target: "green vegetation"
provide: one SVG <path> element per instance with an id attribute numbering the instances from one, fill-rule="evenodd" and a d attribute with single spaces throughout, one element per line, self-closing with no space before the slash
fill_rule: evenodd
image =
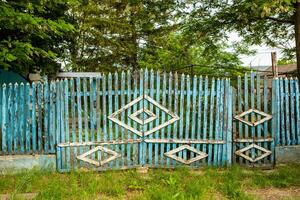
<path id="1" fill-rule="evenodd" d="M 249 189 L 270 188 L 275 188 L 300 187 L 300 163 L 295 165 L 283 166 L 279 167 L 274 170 L 245 169 L 235 166 L 229 169 L 215 168 L 209 168 L 195 171 L 183 168 L 174 170 L 150 170 L 147 175 L 139 174 L 134 170 L 125 171 L 91 172 L 76 172 L 61 174 L 53 172 L 43 172 L 38 170 L 34 170 L 15 175 L 1 175 L 0 180 L 0 194 L 9 194 L 14 197 L 19 193 L 38 193 L 36 199 L 256 199 L 253 195 L 248 192 Z"/>

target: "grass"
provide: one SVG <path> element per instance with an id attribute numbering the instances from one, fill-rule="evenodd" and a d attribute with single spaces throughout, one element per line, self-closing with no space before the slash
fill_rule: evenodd
<path id="1" fill-rule="evenodd" d="M 300 187 L 300 164 L 293 164 L 295 165 L 282 166 L 270 171 L 254 169 L 246 169 L 236 166 L 229 169 L 219 168 L 208 168 L 200 170 L 190 170 L 183 168 L 172 170 L 149 170 L 149 174 L 139 174 L 134 170 L 125 171 L 91 172 L 86 172 L 80 171 L 62 174 L 54 172 L 34 170 L 29 171 L 18 174 L 8 174 L 0 176 L 0 194 L 10 194 L 11 199 L 15 199 L 17 193 L 38 193 L 36 199 L 137 199 L 217 199 L 256 199 L 246 192 L 249 188 L 277 188 Z"/>

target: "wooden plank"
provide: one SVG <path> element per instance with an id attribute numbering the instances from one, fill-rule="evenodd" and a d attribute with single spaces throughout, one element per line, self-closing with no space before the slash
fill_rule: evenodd
<path id="1" fill-rule="evenodd" d="M 77 135 L 76 118 L 76 112 L 75 95 L 76 97 L 75 89 L 74 80 L 72 77 L 70 80 L 70 93 L 71 97 L 70 100 L 71 106 L 71 126 L 71 137 L 70 141 L 75 142 L 77 141 Z M 78 168 L 77 167 L 76 157 L 77 157 L 77 147 L 73 148 L 73 157 L 74 169 Z"/>
<path id="2" fill-rule="evenodd" d="M 214 119 L 215 113 L 214 115 L 215 100 L 214 102 L 215 92 L 215 80 L 213 77 L 212 82 L 212 83 L 210 91 L 210 103 L 209 101 L 210 106 L 209 125 L 209 140 L 212 140 L 213 136 Z M 212 144 L 209 144 L 208 147 L 208 165 L 211 166 L 212 164 L 212 153 L 213 155 L 212 148 Z"/>
<path id="3" fill-rule="evenodd" d="M 163 74 L 162 95 L 162 106 L 165 107 L 166 107 L 166 101 L 167 79 L 167 75 L 165 71 Z M 164 154 L 165 145 L 163 144 L 164 143 L 160 144 L 160 163 L 163 167 L 165 163 Z M 161 111 L 161 120 L 160 124 L 163 124 L 165 122 L 166 114 L 165 112 Z M 163 127 L 161 130 L 161 139 L 164 139 L 165 137 L 165 130 Z"/>
<path id="4" fill-rule="evenodd" d="M 49 140 L 49 132 L 48 128 L 49 124 L 48 117 L 49 119 L 49 88 L 48 81 L 45 81 L 44 85 L 42 86 L 44 87 L 43 92 L 43 107 L 44 115 L 43 132 L 44 130 L 43 138 L 44 150 L 45 154 L 48 154 Z"/>
<path id="5" fill-rule="evenodd" d="M 277 107 L 277 101 L 279 93 L 278 95 L 277 91 L 278 83 L 278 79 L 276 78 L 272 80 L 272 113 L 273 117 L 271 127 L 271 138 L 275 138 L 275 137 L 277 126 L 276 122 L 278 117 L 278 113 L 279 107 Z M 270 144 L 271 150 L 271 157 L 270 161 L 272 165 L 274 164 L 274 160 L 275 146 L 275 140 L 271 141 L 271 146 Z"/>
<path id="6" fill-rule="evenodd" d="M 104 124 L 102 124 L 103 130 L 103 141 L 107 141 L 107 100 L 107 96 L 105 95 L 102 95 L 102 111 L 103 119 L 102 123 Z M 107 79 L 105 74 L 103 74 L 102 81 L 102 90 L 103 94 L 107 91 L 107 86 L 106 88 L 107 83 L 106 79 Z M 106 158 L 106 156 L 101 154 L 101 159 L 102 157 Z"/>
<path id="7" fill-rule="evenodd" d="M 119 83 L 118 78 L 118 74 L 116 71 L 114 74 L 114 90 L 117 91 L 118 91 L 118 87 Z M 119 99 L 118 94 L 115 94 L 114 97 L 114 110 L 118 110 L 119 108 Z M 115 131 L 114 129 L 115 134 L 114 139 L 118 139 L 119 137 L 119 128 L 118 124 L 114 123 L 114 125 Z M 124 112 L 122 112 L 121 115 L 121 121 L 125 122 L 124 121 Z M 115 150 L 118 154 L 119 152 L 119 147 L 117 144 L 115 147 Z M 119 161 L 120 160 L 116 159 L 116 167 L 119 167 Z M 122 132 L 120 136 L 121 136 L 121 139 L 124 139 L 124 133 Z M 121 85 L 124 85 L 122 82 L 121 83 Z M 124 89 L 124 88 L 120 90 L 123 91 Z M 122 128 L 123 130 L 125 129 L 123 128 Z M 123 159 L 123 154 L 122 157 Z"/>
<path id="8" fill-rule="evenodd" d="M 291 113 L 290 111 L 291 127 L 290 126 L 291 130 L 291 143 L 292 145 L 296 145 L 297 144 L 296 140 L 295 127 L 295 117 L 296 119 L 295 112 L 295 93 L 294 86 L 295 82 L 292 78 L 289 80 L 290 90 L 290 109 Z"/>
<path id="9" fill-rule="evenodd" d="M 20 86 L 20 102 L 19 117 L 20 121 L 19 125 L 20 133 L 19 138 L 20 136 L 20 146 L 21 154 L 24 154 L 25 148 L 24 140 L 25 138 L 25 132 L 24 125 L 25 119 L 24 110 L 25 104 L 24 97 L 25 93 L 24 93 L 25 88 L 23 83 L 21 83 Z M 41 112 L 41 101 L 39 97 L 38 98 L 38 112 L 40 116 Z M 41 135 L 41 129 L 42 127 L 41 123 L 41 119 L 39 116 L 38 120 L 39 124 L 38 128 L 39 132 L 38 134 Z M 39 144 L 39 149 L 41 152 L 41 143 L 37 143 Z M 37 96 L 41 96 L 41 92 L 39 92 L 39 95 Z M 40 91 L 40 89 L 38 90 Z"/>
<path id="10" fill-rule="evenodd" d="M 65 85 L 63 80 L 62 79 L 59 83 L 60 91 L 60 109 L 60 142 L 64 143 L 66 141 L 65 138 L 65 101 L 65 89 L 64 85 Z M 61 156 L 62 160 L 61 165 L 64 170 L 66 166 L 66 152 L 65 148 L 62 148 L 61 151 Z M 68 167 L 67 170 L 69 170 Z"/>
<path id="11" fill-rule="evenodd" d="M 18 83 L 15 83 L 14 86 L 14 120 L 13 118 L 14 125 L 13 142 L 14 149 L 14 153 L 17 154 L 19 150 L 18 146 L 19 138 L 19 128 L 18 126 L 20 122 L 18 117 L 19 111 L 19 87 Z M 3 140 L 2 141 L 3 143 Z"/>
<path id="12" fill-rule="evenodd" d="M 30 90 L 30 84 L 28 83 L 26 83 L 25 88 L 25 137 L 26 153 L 31 153 L 31 142 L 30 144 L 31 135 L 30 124 L 31 126 L 30 109 L 30 103 L 31 99 Z"/>
<path id="13" fill-rule="evenodd" d="M 56 115 L 57 113 L 56 120 L 56 142 L 57 144 L 61 143 L 61 120 L 60 122 L 61 117 L 60 112 L 61 114 L 61 103 L 60 105 L 61 97 L 61 93 L 60 82 L 58 81 L 56 81 Z M 56 154 L 57 158 L 56 161 L 57 169 L 58 171 L 62 170 L 62 166 L 61 147 L 60 149 L 57 145 Z"/>
<path id="14" fill-rule="evenodd" d="M 264 90 L 263 88 L 264 93 L 263 98 L 264 96 L 263 103 L 263 107 L 264 107 L 263 109 L 265 113 L 268 113 L 268 108 L 269 102 L 268 98 L 269 94 L 268 83 L 268 79 L 265 75 L 264 80 Z M 268 131 L 269 133 L 268 126 L 269 122 L 267 121 L 266 121 L 263 126 L 263 132 L 264 138 L 265 140 L 268 136 Z M 263 144 L 264 148 L 268 148 L 268 144 L 267 142 L 263 142 Z M 266 161 L 265 162 L 266 164 Z"/>
<path id="15" fill-rule="evenodd" d="M 50 102 L 49 103 L 50 109 L 50 113 L 49 126 L 50 124 L 49 131 L 49 135 L 50 151 L 51 153 L 55 153 L 55 147 L 54 147 L 56 143 L 55 140 L 55 106 L 55 82 L 53 81 L 51 81 L 50 86 L 50 94 L 49 98 Z"/>
<path id="16" fill-rule="evenodd" d="M 285 135 L 286 133 L 286 139 L 287 145 L 291 145 L 291 141 L 290 128 L 290 101 L 289 96 L 290 98 L 289 87 L 289 81 L 286 77 L 284 81 L 285 91 L 285 111 L 286 115 L 285 119 L 286 121 L 285 123 L 286 127 L 285 125 L 286 130 Z"/>
<path id="17" fill-rule="evenodd" d="M 101 141 L 101 110 L 103 109 L 100 109 L 101 105 L 100 104 L 100 92 L 101 88 L 100 83 L 101 80 L 98 76 L 96 79 L 96 130 L 97 136 L 96 141 Z M 99 160 L 103 159 L 101 157 L 101 151 L 100 153 L 99 150 L 97 155 Z"/>
<path id="18" fill-rule="evenodd" d="M 181 75 L 180 86 L 180 107 L 179 105 L 180 109 L 180 116 L 179 133 L 179 139 L 182 140 L 183 140 L 183 133 L 184 123 L 183 119 L 185 111 L 184 106 L 185 105 L 184 102 L 184 98 L 185 82 L 185 75 L 183 74 Z M 179 152 L 179 157 L 182 158 L 182 152 Z"/>
<path id="19" fill-rule="evenodd" d="M 113 112 L 112 108 L 113 104 L 112 97 L 112 75 L 110 72 L 108 75 L 107 81 L 108 80 L 107 84 L 108 88 L 108 115 L 111 115 Z M 113 125 L 111 120 L 108 121 L 108 126 L 109 140 L 112 140 L 113 138 L 113 131 L 112 127 Z M 109 164 L 109 167 L 113 167 L 113 163 L 111 161 Z M 109 149 L 113 149 L 113 145 L 110 145 Z M 104 155 L 105 159 L 107 158 Z"/>
<path id="20" fill-rule="evenodd" d="M 12 121 L 13 123 L 14 109 L 14 101 L 13 103 L 14 96 L 13 89 L 14 91 L 13 85 L 10 83 L 8 87 L 8 120 L 9 118 L 7 133 L 7 140 L 8 154 L 12 154 L 13 146 L 13 131 L 14 127 Z M 23 104 L 25 107 L 25 98 Z M 23 131 L 25 132 L 25 127 L 23 127 Z M 23 113 L 24 117 L 24 122 L 25 120 L 25 116 Z"/>
<path id="21" fill-rule="evenodd" d="M 285 99 L 283 85 L 284 83 L 281 77 L 279 80 L 279 86 L 280 102 L 280 117 L 281 123 L 280 125 L 281 129 L 280 133 L 281 135 L 280 139 L 281 137 L 281 145 L 286 145 L 285 127 L 285 114 L 284 109 L 285 111 L 284 102 L 284 97 Z"/>
<path id="22" fill-rule="evenodd" d="M 220 107 L 221 95 L 220 80 L 218 77 L 217 81 L 216 92 L 216 104 L 215 121 L 215 129 L 214 139 L 216 140 L 220 140 L 220 128 L 219 124 L 220 120 Z M 216 166 L 218 165 L 218 155 L 219 145 L 214 145 L 213 149 L 213 165 Z"/>
<path id="23" fill-rule="evenodd" d="M 226 84 L 225 86 L 225 81 L 226 80 L 222 79 L 220 81 L 221 86 L 220 87 L 220 93 L 221 97 L 220 106 L 220 116 L 222 116 L 220 119 L 219 128 L 220 126 L 220 132 L 219 136 L 220 140 L 224 140 L 228 138 L 226 138 L 226 133 L 225 126 L 224 124 L 226 123 L 225 119 L 226 119 L 224 115 L 225 105 L 225 98 L 226 98 L 225 94 L 225 90 Z M 218 166 L 223 166 L 221 165 L 225 162 L 224 159 L 225 154 L 226 156 L 225 149 L 226 151 L 226 146 L 224 145 L 219 145 L 218 152 L 219 156 L 218 157 Z"/>
<path id="24" fill-rule="evenodd" d="M 91 78 L 89 78 L 89 113 L 88 122 L 89 126 L 88 141 L 95 141 L 95 123 L 94 121 L 96 116 L 95 115 L 94 103 L 95 97 L 95 79 Z M 95 154 L 92 154 L 92 159 L 95 159 Z M 92 146 L 92 148 L 95 148 L 95 146 Z"/>
<path id="25" fill-rule="evenodd" d="M 185 118 L 186 122 L 185 123 L 185 138 L 186 140 L 189 139 L 190 127 L 190 110 L 191 104 L 190 106 L 191 102 L 190 100 L 191 94 L 191 88 L 190 77 L 191 76 L 187 75 L 186 80 L 186 89 L 187 93 L 186 98 L 186 104 L 185 108 L 186 106 Z M 187 160 L 187 154 L 186 150 L 184 151 L 183 152 L 183 159 Z"/>
<path id="26" fill-rule="evenodd" d="M 191 139 L 194 140 L 195 138 L 196 121 L 197 105 L 196 98 L 197 100 L 197 84 L 198 86 L 197 80 L 197 76 L 194 76 L 193 78 L 192 85 L 193 89 L 192 94 L 192 101 L 191 106 L 192 104 L 192 110 L 191 114 L 192 118 L 191 123 Z M 191 158 L 195 158 L 193 157 L 195 156 L 193 152 L 191 152 Z M 191 147 L 195 148 L 195 145 L 193 144 L 192 143 Z M 194 164 L 196 164 L 195 162 Z"/>
<path id="27" fill-rule="evenodd" d="M 135 71 L 133 75 L 134 77 L 133 89 L 134 91 L 133 100 L 137 99 L 138 95 L 138 71 Z M 133 145 L 132 154 L 132 165 L 139 165 L 138 151 L 139 151 L 138 147 L 137 145 Z M 133 107 L 133 113 L 137 111 L 137 104 L 134 104 Z M 137 127 L 137 123 L 133 121 L 132 124 L 133 122 L 133 127 L 136 131 Z M 135 134 L 133 134 L 133 138 L 134 140 L 137 139 L 137 135 Z"/>
<path id="28" fill-rule="evenodd" d="M 244 77 L 244 111 L 247 111 L 249 109 L 248 100 L 248 74 L 245 74 Z M 245 134 L 245 138 L 249 138 L 249 129 L 248 125 L 245 124 L 244 127 Z M 245 117 L 246 121 L 249 121 L 249 117 L 247 116 Z M 245 161 L 248 166 L 249 162 L 247 160 Z M 250 143 L 246 143 L 246 146 L 250 145 L 248 144 Z M 247 156 L 249 155 L 248 151 L 247 153 L 246 152 Z"/>
<path id="29" fill-rule="evenodd" d="M 296 121 L 297 125 L 296 123 L 297 131 L 297 143 L 295 144 L 299 145 L 300 143 L 300 104 L 299 100 L 300 101 L 299 85 L 299 81 L 296 77 L 295 80 L 295 97 L 296 101 L 295 102 L 296 108 L 296 112 L 297 120 Z"/>
<path id="30" fill-rule="evenodd" d="M 226 132 L 227 138 L 226 137 L 227 142 L 227 146 L 226 147 L 227 151 L 226 153 L 227 157 L 226 162 L 227 166 L 231 166 L 232 162 L 232 88 L 230 85 L 230 81 L 231 80 L 227 79 L 227 86 L 226 84 L 227 91 L 228 97 L 227 95 L 228 100 L 227 105 L 228 103 L 227 112 L 228 115 L 227 120 L 227 134 Z"/>
<path id="31" fill-rule="evenodd" d="M 242 99 L 243 94 L 242 87 L 242 83 L 241 76 L 238 76 L 238 78 L 237 82 L 238 86 L 236 87 L 238 87 L 237 92 L 238 98 L 237 102 L 238 104 L 237 108 L 238 106 L 238 111 L 239 113 L 243 112 L 242 103 L 243 105 L 243 97 Z M 241 139 L 244 137 L 243 125 L 242 122 L 239 121 L 238 124 L 238 138 Z M 237 158 L 239 159 L 239 163 L 242 163 L 243 161 L 241 157 Z M 238 144 L 240 148 L 243 148 L 244 147 L 243 144 Z M 236 143 L 235 145 L 237 145 Z"/>
<path id="32" fill-rule="evenodd" d="M 81 91 L 82 87 L 81 84 L 81 80 L 80 78 L 76 78 L 76 97 L 77 111 L 78 129 L 78 141 L 81 142 L 83 141 L 82 134 L 82 127 L 83 129 L 82 122 L 82 104 Z M 76 158 L 77 157 L 78 149 L 75 148 L 74 151 L 74 158 Z M 83 150 L 84 149 L 80 148 L 79 149 L 80 154 L 82 154 Z M 77 141 L 76 137 L 75 140 L 76 141 Z"/>
<path id="33" fill-rule="evenodd" d="M 148 143 L 162 143 L 169 144 L 167 143 L 180 144 L 213 144 L 224 144 L 227 142 L 224 140 L 219 140 L 211 139 L 213 140 L 208 139 L 204 140 L 194 139 L 175 139 L 169 138 L 171 139 L 165 138 L 167 139 L 145 139 L 145 142 Z"/>
<path id="34" fill-rule="evenodd" d="M 65 140 L 68 144 L 70 142 L 70 138 L 69 121 L 69 83 L 67 79 L 64 79 L 64 99 L 63 97 L 64 105 L 64 113 L 65 113 L 64 117 L 65 135 Z M 66 150 L 66 167 L 69 171 L 70 169 L 70 160 L 71 162 L 70 153 L 70 147 L 67 147 Z"/>
<path id="35" fill-rule="evenodd" d="M 126 88 L 125 90 L 126 80 L 126 75 L 124 71 L 122 71 L 121 76 L 121 98 L 120 96 L 121 100 L 121 106 L 122 108 L 125 104 L 125 94 Z M 125 165 L 125 145 L 121 145 L 121 157 L 122 162 L 121 164 L 123 168 Z M 121 130 L 121 136 L 122 140 L 125 140 L 125 138 L 127 134 L 125 136 L 125 130 L 123 127 Z M 125 122 L 125 112 L 123 112 L 121 116 L 121 120 Z"/>
<path id="36" fill-rule="evenodd" d="M 199 139 L 203 136 L 201 134 L 202 130 L 201 127 L 202 129 L 202 107 L 203 91 L 203 80 L 201 75 L 199 79 L 198 96 L 198 100 L 197 104 L 198 102 L 197 108 L 198 106 L 197 113 L 197 137 L 196 135 L 197 140 L 201 140 Z M 196 147 L 197 150 L 200 150 L 200 144 L 197 144 Z M 196 165 L 198 165 L 200 164 L 196 162 Z"/>
<path id="37" fill-rule="evenodd" d="M 178 90 L 179 92 L 178 87 L 178 76 L 177 72 L 175 72 L 174 79 L 174 104 L 173 102 L 174 107 L 173 109 L 175 114 L 178 115 Z M 175 121 L 173 127 L 173 139 L 177 139 L 178 137 L 178 123 L 179 122 Z M 176 148 L 176 144 L 174 143 L 173 142 L 172 149 L 175 149 Z M 176 162 L 174 159 L 172 162 L 173 167 L 174 165 L 175 167 Z"/>
<path id="38" fill-rule="evenodd" d="M 2 154 L 4 154 L 5 155 L 7 151 L 7 120 L 8 122 L 7 115 L 7 109 L 8 111 L 7 102 L 7 91 L 6 84 L 3 84 L 2 87 L 2 105 L 1 109 L 2 113 L 2 125 L 1 123 L 2 131 Z"/>
<path id="39" fill-rule="evenodd" d="M 139 96 L 143 96 L 144 98 L 144 72 L 142 68 L 139 72 Z M 145 164 L 143 158 L 144 158 L 143 155 L 144 151 L 143 153 L 143 144 L 139 144 L 138 153 L 139 165 L 143 165 L 142 166 Z M 143 100 L 139 102 L 139 107 L 140 109 L 144 109 L 144 100 Z M 138 125 L 138 130 L 141 131 L 142 131 L 142 138 L 144 138 L 144 130 L 141 128 L 144 128 L 140 125 Z"/>
<path id="40" fill-rule="evenodd" d="M 127 72 L 127 103 L 131 102 L 131 93 L 132 95 L 131 86 L 131 73 L 129 69 Z M 127 149 L 127 153 L 125 154 L 127 154 L 126 165 L 129 166 L 131 165 L 131 151 L 132 147 L 131 144 L 127 144 L 126 149 Z M 127 135 L 127 139 L 129 140 L 131 139 L 131 135 L 130 131 L 126 130 Z M 127 112 L 129 116 L 130 114 L 131 116 L 131 108 L 128 108 Z M 131 127 L 132 124 L 129 119 L 128 123 Z"/>
<path id="41" fill-rule="evenodd" d="M 148 96 L 149 92 L 149 75 L 148 70 L 146 67 L 144 74 L 144 84 L 143 88 L 144 92 L 143 95 L 145 99 Z M 143 150 L 143 165 L 146 165 L 147 163 L 147 144 L 144 142 L 142 142 Z M 143 130 L 143 138 L 146 139 L 146 137 L 147 137 L 145 133 L 147 132 L 147 125 L 149 124 L 145 124 L 147 120 L 144 119 L 144 116 L 142 121 L 143 123 L 143 127 L 142 125 L 141 130 Z M 146 111 L 148 110 L 148 103 L 150 103 L 146 100 L 144 100 L 143 105 L 143 111 L 147 113 Z M 141 85 L 140 87 L 142 87 Z"/>
<path id="42" fill-rule="evenodd" d="M 172 85 L 173 79 L 173 75 L 170 71 L 169 75 L 168 84 L 168 97 L 167 95 L 168 101 L 168 110 L 172 110 L 173 109 L 172 106 L 173 106 L 172 103 Z M 167 128 L 167 139 L 171 139 L 171 133 L 172 125 L 169 125 Z M 166 149 L 167 152 L 170 151 L 171 144 L 167 142 Z M 170 165 L 170 160 L 167 156 L 166 161 L 166 166 L 169 167 Z M 167 116 L 167 120 L 170 120 L 170 116 L 168 114 Z"/>
<path id="43" fill-rule="evenodd" d="M 255 95 L 255 83 L 254 85 L 255 79 L 255 74 L 253 73 L 251 73 L 250 78 L 250 103 L 251 109 L 255 109 L 255 99 L 254 101 Z M 251 133 L 251 138 L 253 138 L 253 140 L 256 136 L 256 127 L 252 126 L 250 127 Z M 252 112 L 250 116 L 251 122 L 254 123 L 255 119 L 255 113 Z M 256 152 L 254 148 L 252 148 L 251 151 L 251 155 L 253 159 L 254 159 L 254 158 L 256 154 Z"/>
<path id="44" fill-rule="evenodd" d="M 264 142 L 270 142 L 274 140 L 272 137 L 268 137 L 270 138 L 259 138 L 251 139 L 253 138 L 249 139 L 234 139 L 235 142 L 244 143 L 248 143 L 253 142 L 257 143 Z"/>
<path id="45" fill-rule="evenodd" d="M 202 139 L 205 140 L 207 139 L 207 134 L 208 124 L 207 126 L 208 118 L 207 120 L 208 112 L 208 98 L 209 94 L 208 83 L 208 79 L 206 76 L 205 80 L 204 91 L 204 105 L 203 109 L 204 107 L 203 114 L 203 132 L 202 130 L 203 134 Z M 205 143 L 203 146 L 202 152 L 207 153 L 207 146 Z"/>
<path id="46" fill-rule="evenodd" d="M 38 149 L 39 153 L 41 153 L 43 148 L 42 147 L 42 130 L 43 126 L 42 121 L 43 117 L 42 116 L 42 100 L 43 102 L 42 96 L 43 86 L 39 81 L 37 84 L 37 100 L 38 106 L 37 104 L 38 112 L 38 139 L 37 137 L 38 141 Z"/>
<path id="47" fill-rule="evenodd" d="M 84 116 L 83 122 L 84 120 L 84 141 L 87 142 L 89 141 L 89 134 L 88 117 L 88 101 L 87 92 L 88 94 L 87 85 L 87 78 L 83 78 L 83 107 L 84 111 L 83 114 L 84 112 L 83 118 Z M 85 151 L 89 150 L 89 148 L 87 148 L 83 151 Z M 82 154 L 82 149 L 80 149 L 80 154 Z"/>
<path id="48" fill-rule="evenodd" d="M 261 103 L 261 96 L 264 97 L 264 93 L 261 92 L 261 82 L 260 75 L 257 75 L 256 78 L 256 109 L 261 111 L 262 110 Z M 262 135 L 261 131 L 265 122 L 261 124 L 259 124 L 256 128 L 256 134 L 259 139 L 260 137 L 261 139 Z M 261 115 L 257 115 L 257 121 L 260 121 L 261 119 Z M 261 152 L 259 151 L 255 151 L 256 155 L 261 155 Z M 262 144 L 260 143 L 258 143 L 258 146 L 262 146 Z M 261 164 L 261 161 L 257 162 L 260 164 Z"/>
<path id="49" fill-rule="evenodd" d="M 154 95 L 154 78 L 155 78 L 153 70 L 151 70 L 150 73 L 150 97 L 154 99 L 155 98 Z M 149 145 L 148 143 L 148 157 L 149 161 L 148 162 L 149 166 L 153 166 L 153 159 L 152 161 L 153 153 L 153 146 L 151 142 Z M 150 104 L 150 108 L 149 108 L 151 112 L 154 112 L 153 104 Z M 153 127 L 153 122 L 150 122 L 149 127 L 150 131 Z M 150 139 L 152 139 L 153 138 L 153 134 L 151 134 L 147 137 Z"/>
<path id="50" fill-rule="evenodd" d="M 33 81 L 32 86 L 32 109 L 31 113 L 32 111 L 31 117 L 32 115 L 32 150 L 34 154 L 37 152 L 37 142 L 36 125 L 36 85 Z M 56 122 L 57 121 L 54 121 L 54 127 Z M 54 90 L 55 88 L 55 83 L 54 85 Z"/>

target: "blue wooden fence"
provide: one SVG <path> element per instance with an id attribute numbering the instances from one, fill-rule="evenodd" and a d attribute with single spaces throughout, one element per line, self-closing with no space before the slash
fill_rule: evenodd
<path id="1" fill-rule="evenodd" d="M 237 85 L 231 84 L 229 79 L 209 79 L 204 77 L 163 73 L 145 70 L 138 73 L 124 72 L 104 75 L 93 78 L 83 78 L 59 80 L 41 83 L 3 85 L 0 89 L 1 155 L 30 154 L 57 154 L 57 167 L 61 172 L 80 167 L 91 167 L 96 165 L 98 169 L 117 168 L 127 168 L 139 166 L 162 167 L 174 167 L 188 161 L 197 160 L 188 164 L 194 168 L 205 165 L 221 166 L 233 162 L 248 165 L 249 161 L 234 153 L 252 143 L 273 151 L 275 145 L 300 145 L 300 99 L 298 79 L 276 79 L 272 80 L 252 74 L 237 78 Z M 254 109 L 272 115 L 272 119 L 254 127 L 250 127 L 238 120 L 232 120 L 235 116 L 250 109 Z M 252 113 L 243 119 L 253 122 L 261 120 L 263 116 Z M 257 164 L 263 164 L 274 163 L 274 152 Z M 141 100 L 114 116 L 115 113 L 141 96 Z M 248 156 L 261 155 L 261 151 L 254 149 L 246 153 Z M 179 119 L 161 128 L 157 129 L 161 124 L 168 123 L 175 115 Z M 109 161 L 101 164 L 90 164 L 94 160 Z M 145 123 L 146 117 L 154 116 L 152 121 Z M 138 110 L 147 110 L 148 114 L 144 114 Z M 138 122 L 139 117 L 143 122 Z"/>

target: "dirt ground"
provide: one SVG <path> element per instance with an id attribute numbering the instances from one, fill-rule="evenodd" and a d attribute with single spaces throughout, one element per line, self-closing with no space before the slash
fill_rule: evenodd
<path id="1" fill-rule="evenodd" d="M 288 188 L 269 188 L 250 190 L 245 193 L 247 193 L 251 195 L 256 199 L 263 200 L 300 200 L 300 188 L 298 187 L 290 187 Z"/>

